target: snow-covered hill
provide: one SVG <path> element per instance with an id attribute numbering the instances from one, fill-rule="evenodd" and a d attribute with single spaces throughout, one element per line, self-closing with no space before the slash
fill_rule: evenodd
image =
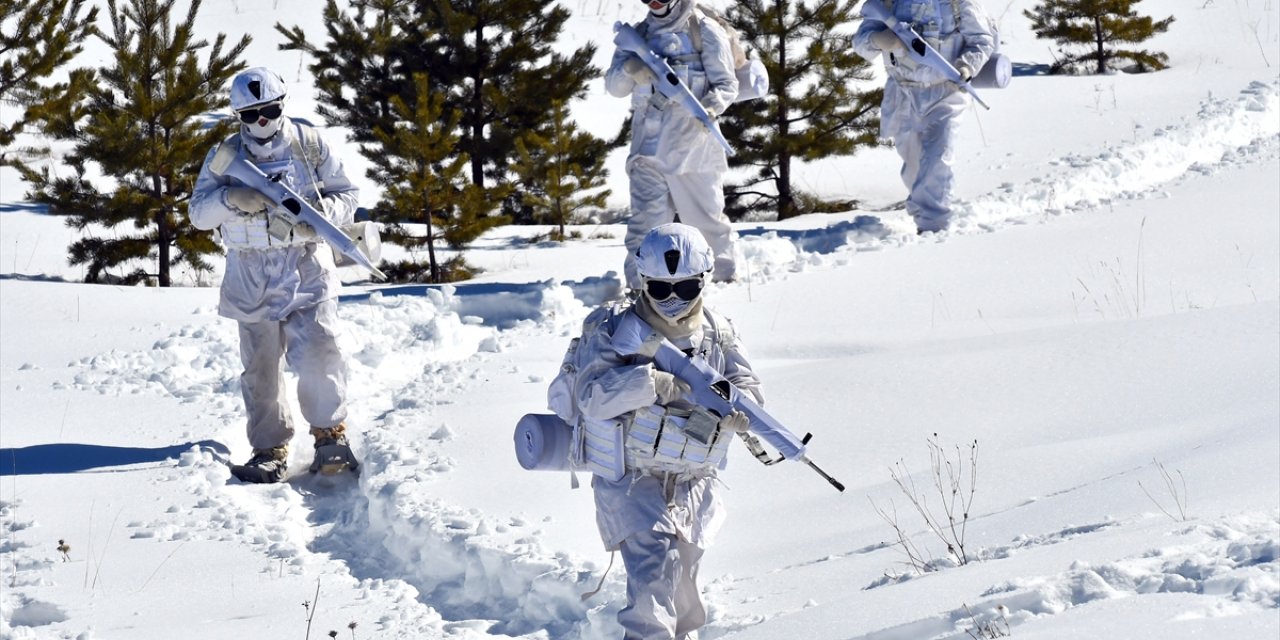
<path id="1" fill-rule="evenodd" d="M 820 193 L 866 201 L 865 209 L 776 223 L 740 223 L 746 279 L 709 290 L 709 301 L 734 319 L 765 382 L 770 411 L 798 432 L 813 432 L 812 457 L 849 487 L 841 495 L 802 465 L 760 466 L 738 450 L 725 474 L 730 520 L 701 570 L 712 619 L 702 638 L 886 640 L 964 638 L 979 624 L 1021 638 L 1274 638 L 1280 631 L 1280 187 L 1280 19 L 1272 5 L 1146 0 L 1138 10 L 1179 19 L 1152 47 L 1170 52 L 1174 69 L 1150 76 L 1025 77 L 987 98 L 994 108 L 965 122 L 958 170 L 962 217 L 955 231 L 924 241 L 909 233 L 892 150 L 805 166 L 803 180 Z M 589 489 L 571 489 L 568 474 L 522 471 L 512 454 L 512 429 L 521 414 L 544 410 L 546 386 L 582 316 L 616 284 L 622 254 L 620 225 L 583 226 L 584 242 L 524 243 L 541 229 L 508 226 L 486 235 L 466 256 L 487 271 L 474 281 L 441 288 L 372 286 L 353 271 L 340 311 L 351 369 L 352 426 L 366 468 L 358 482 L 325 483 L 303 474 L 283 486 L 246 486 L 231 480 L 222 460 L 246 457 L 235 324 L 216 317 L 214 288 L 153 289 L 79 285 L 64 258 L 71 231 L 25 204 L 12 174 L 0 176 L 0 638 L 323 638 L 615 638 L 625 582 L 596 537 Z M 954 567 L 892 480 L 891 470 L 906 469 L 927 490 L 930 437 L 952 453 L 978 441 L 977 490 L 964 540 L 976 562 Z M 255 34 L 254 61 L 296 70 L 296 54 L 275 52 L 270 23 L 301 23 L 320 33 L 311 3 L 283 0 L 270 4 L 210 3 L 204 18 L 222 30 Z M 1028 64 L 1048 62 L 1046 44 L 1032 39 L 1018 1 L 998 8 L 1006 51 Z M 573 37 L 607 43 L 609 24 L 638 15 L 641 6 L 574 3 Z M 939 570 L 915 576 L 882 511 L 889 508 Z M 622 104 L 600 92 L 575 112 L 599 134 L 616 128 Z M 310 460 L 304 436 L 295 445 L 294 468 Z M 627 190 L 616 158 L 615 198 Z M 300 91 L 291 108 L 309 108 Z"/>

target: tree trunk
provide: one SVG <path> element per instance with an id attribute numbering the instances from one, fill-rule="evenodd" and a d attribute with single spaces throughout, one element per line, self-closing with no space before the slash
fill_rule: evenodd
<path id="1" fill-rule="evenodd" d="M 790 153 L 784 150 L 778 158 L 778 171 L 776 181 L 777 196 L 776 211 L 779 221 L 795 216 L 796 210 L 791 182 Z M 779 138 L 786 139 L 790 134 L 789 119 L 789 88 L 784 86 L 778 91 L 777 124 Z M 788 67 L 787 38 L 778 38 L 779 68 L 784 75 Z M 786 3 L 780 0 L 776 5 L 779 23 L 784 25 L 787 9 Z"/>
<path id="2" fill-rule="evenodd" d="M 157 228 L 158 260 L 158 283 L 160 287 L 171 287 L 170 270 L 170 247 L 173 230 L 169 228 L 169 219 L 167 207 L 161 204 L 155 216 L 155 221 Z M 159 203 L 163 203 L 162 181 L 160 175 L 152 175 L 152 182 L 153 186 L 152 197 Z"/>
<path id="3" fill-rule="evenodd" d="M 484 102 L 483 98 L 484 80 L 483 72 L 478 62 L 473 79 L 471 102 L 472 121 L 471 130 L 471 146 L 470 163 L 472 183 L 479 188 L 484 188 L 483 155 L 479 152 L 483 142 L 484 120 Z M 482 28 L 478 22 L 474 32 L 477 59 L 481 59 L 484 55 L 485 45 Z"/>
<path id="4" fill-rule="evenodd" d="M 792 155 L 785 151 L 778 157 L 778 185 L 779 189 L 778 204 L 778 219 L 782 220 L 794 217 L 800 213 L 796 204 L 794 192 L 791 183 Z"/>
<path id="5" fill-rule="evenodd" d="M 170 268 L 170 244 L 172 231 L 169 227 L 167 211 L 162 208 L 156 215 L 156 222 L 158 229 L 157 239 L 158 245 L 158 283 L 160 287 L 171 287 Z"/>
<path id="6" fill-rule="evenodd" d="M 441 272 L 434 248 L 434 240 L 435 234 L 431 214 L 430 207 L 426 206 L 423 211 L 427 229 L 426 242 L 431 282 L 437 284 L 441 282 Z"/>
<path id="7" fill-rule="evenodd" d="M 1105 74 L 1107 70 L 1104 35 L 1101 16 L 1094 19 L 1095 28 L 1096 54 L 1097 65 L 1096 72 L 1100 75 Z"/>
<path id="8" fill-rule="evenodd" d="M 791 192 L 791 156 L 785 150 L 778 158 L 778 174 L 776 186 L 778 190 L 778 200 L 777 204 L 778 220 L 785 220 L 795 214 L 795 197 Z M 784 140 L 791 134 L 791 107 L 788 101 L 790 94 L 785 86 L 778 89 L 778 136 Z M 779 37 L 778 42 L 778 72 L 784 77 L 787 69 L 787 37 Z M 786 24 L 787 3 L 777 3 L 778 15 L 778 24 Z"/>

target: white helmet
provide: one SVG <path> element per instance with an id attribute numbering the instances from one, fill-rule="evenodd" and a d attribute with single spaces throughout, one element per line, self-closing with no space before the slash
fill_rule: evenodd
<path id="1" fill-rule="evenodd" d="M 685 279 L 706 273 L 714 268 L 714 253 L 699 230 L 691 226 L 679 223 L 669 223 L 655 227 L 647 233 L 636 253 L 637 268 L 642 277 L 665 280 Z"/>
<path id="2" fill-rule="evenodd" d="M 287 92 L 285 82 L 278 74 L 263 67 L 254 67 L 241 72 L 233 80 L 231 88 L 230 100 L 231 108 L 237 112 L 255 106 L 284 100 Z"/>

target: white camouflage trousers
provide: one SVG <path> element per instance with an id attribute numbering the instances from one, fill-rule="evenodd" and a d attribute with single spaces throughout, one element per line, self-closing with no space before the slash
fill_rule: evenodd
<path id="1" fill-rule="evenodd" d="M 907 130 L 894 135 L 895 148 L 903 161 L 901 172 L 902 181 L 909 191 L 906 207 L 920 232 L 944 230 L 949 226 L 952 214 L 951 201 L 953 178 L 954 133 L 960 116 L 967 105 L 964 95 L 945 86 L 940 88 L 917 89 L 905 91 L 908 96 L 899 107 L 913 109 L 913 125 Z M 939 92 L 945 92 L 941 98 L 934 96 Z"/>
<path id="2" fill-rule="evenodd" d="M 724 213 L 723 178 L 717 173 L 664 174 L 657 160 L 650 156 L 636 155 L 627 162 L 627 171 L 629 177 L 631 212 L 628 222 L 625 243 L 627 253 L 624 264 L 627 285 L 633 289 L 640 289 L 641 281 L 634 256 L 647 232 L 659 225 L 673 222 L 678 213 L 680 222 L 697 228 L 703 235 L 715 256 L 713 279 L 717 281 L 731 280 L 737 271 L 733 248 L 737 236 Z"/>
<path id="3" fill-rule="evenodd" d="M 620 551 L 627 573 L 627 593 L 628 605 L 619 612 L 618 620 L 625 630 L 625 640 L 694 640 L 707 617 L 697 584 L 697 575 L 703 549 L 681 540 L 675 535 L 653 531 L 641 531 L 629 536 L 621 542 Z"/>
<path id="4" fill-rule="evenodd" d="M 255 449 L 267 449 L 289 443 L 295 434 L 284 378 L 285 361 L 298 376 L 297 394 L 302 416 L 313 427 L 330 428 L 346 419 L 345 397 L 347 369 L 336 341 L 336 300 L 327 300 L 313 307 L 292 312 L 284 321 L 239 322 L 240 350 L 244 370 L 240 378 L 241 390 L 248 419 L 247 429 L 250 445 Z"/>

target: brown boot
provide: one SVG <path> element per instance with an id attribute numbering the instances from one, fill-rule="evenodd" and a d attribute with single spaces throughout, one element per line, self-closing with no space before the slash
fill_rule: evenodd
<path id="1" fill-rule="evenodd" d="M 320 472 L 325 475 L 333 475 L 349 469 L 354 473 L 358 472 L 360 466 L 350 448 L 349 443 L 345 435 L 345 424 L 341 423 L 333 427 L 326 428 L 312 427 L 310 431 L 315 440 L 315 457 L 310 467 L 312 473 Z"/>
<path id="2" fill-rule="evenodd" d="M 265 449 L 255 449 L 250 460 L 243 465 L 231 465 L 231 474 L 243 482 L 254 483 L 277 483 L 283 480 L 287 471 L 288 448 L 284 445 Z"/>

